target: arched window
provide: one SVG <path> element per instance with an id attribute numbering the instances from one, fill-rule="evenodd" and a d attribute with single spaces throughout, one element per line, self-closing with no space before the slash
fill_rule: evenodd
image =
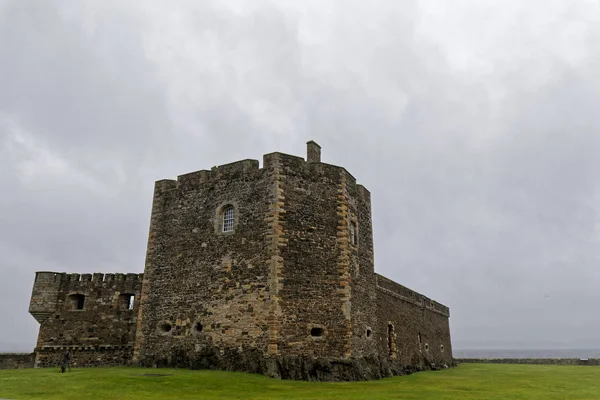
<path id="1" fill-rule="evenodd" d="M 227 205 L 222 209 L 221 216 L 221 222 L 222 232 L 233 232 L 234 228 L 235 218 L 235 210 L 233 205 Z"/>

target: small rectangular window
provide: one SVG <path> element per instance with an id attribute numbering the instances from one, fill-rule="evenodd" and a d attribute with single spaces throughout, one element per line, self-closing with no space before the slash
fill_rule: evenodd
<path id="1" fill-rule="evenodd" d="M 74 294 L 69 296 L 69 300 L 71 304 L 71 309 L 74 310 L 83 310 L 85 301 L 85 296 L 82 294 Z"/>
<path id="2" fill-rule="evenodd" d="M 135 296 L 132 295 L 129 300 L 128 308 L 129 310 L 133 310 L 134 308 L 135 300 Z"/>
<path id="3" fill-rule="evenodd" d="M 134 309 L 135 301 L 135 295 L 131 294 L 121 294 L 120 297 L 120 308 L 126 310 L 132 310 Z"/>

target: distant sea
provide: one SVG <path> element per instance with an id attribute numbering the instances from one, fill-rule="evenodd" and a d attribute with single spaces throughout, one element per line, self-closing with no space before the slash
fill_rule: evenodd
<path id="1" fill-rule="evenodd" d="M 600 349 L 569 349 L 541 350 L 522 350 L 500 349 L 492 349 L 488 350 L 484 349 L 474 350 L 463 350 L 453 349 L 453 356 L 456 358 L 484 358 L 488 359 L 493 358 L 600 358 Z"/>

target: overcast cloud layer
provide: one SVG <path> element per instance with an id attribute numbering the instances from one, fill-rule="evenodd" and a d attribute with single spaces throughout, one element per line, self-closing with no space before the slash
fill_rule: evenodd
<path id="1" fill-rule="evenodd" d="M 376 271 L 450 306 L 454 348 L 527 347 L 600 347 L 600 111 L 600 7 L 597 1 L 548 0 L 306 1 L 70 1 L 0 0 L 0 322 L 0 351 L 32 351 L 39 326 L 27 311 L 35 271 L 96 272 L 143 272 L 153 181 L 246 158 L 262 159 L 262 154 L 274 151 L 305 155 L 305 142 L 312 139 L 323 145 L 323 161 L 344 166 L 373 193 Z"/>

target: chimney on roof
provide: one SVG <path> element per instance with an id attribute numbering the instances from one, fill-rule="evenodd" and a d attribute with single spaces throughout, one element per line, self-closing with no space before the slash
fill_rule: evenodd
<path id="1" fill-rule="evenodd" d="M 307 161 L 310 162 L 321 162 L 321 147 L 315 142 L 311 140 L 311 141 L 307 142 Z"/>

